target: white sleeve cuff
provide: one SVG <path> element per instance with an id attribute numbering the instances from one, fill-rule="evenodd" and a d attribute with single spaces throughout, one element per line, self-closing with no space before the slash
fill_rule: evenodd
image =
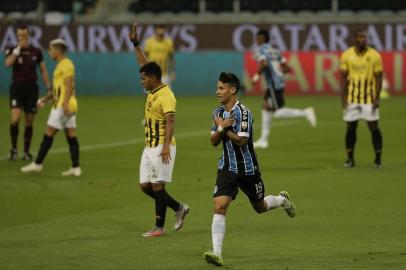
<path id="1" fill-rule="evenodd" d="M 211 131 L 211 135 L 212 134 L 216 133 L 216 131 Z"/>
<path id="2" fill-rule="evenodd" d="M 237 135 L 241 137 L 250 137 L 250 134 L 247 132 L 238 132 Z"/>

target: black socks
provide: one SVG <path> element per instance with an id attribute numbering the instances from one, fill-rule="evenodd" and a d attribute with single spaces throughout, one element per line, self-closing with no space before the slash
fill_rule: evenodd
<path id="1" fill-rule="evenodd" d="M 17 123 L 16 125 L 10 125 L 10 133 L 11 139 L 12 149 L 17 149 L 17 143 L 19 131 L 19 127 Z"/>
<path id="2" fill-rule="evenodd" d="M 79 167 L 79 144 L 77 138 L 78 137 L 67 137 L 67 141 L 69 145 L 70 155 L 73 169 L 74 168 Z"/>
<path id="3" fill-rule="evenodd" d="M 371 129 L 372 141 L 375 152 L 375 159 L 380 161 L 381 159 L 381 155 L 383 143 L 383 140 L 382 135 L 379 128 L 375 129 Z"/>
<path id="4" fill-rule="evenodd" d="M 345 138 L 346 148 L 347 154 L 349 159 L 353 160 L 354 158 L 354 150 L 357 137 L 356 134 L 357 126 L 358 122 L 354 121 L 355 122 L 348 122 L 347 125 L 347 129 Z"/>
<path id="5" fill-rule="evenodd" d="M 24 138 L 24 153 L 29 153 L 30 148 L 31 144 L 31 142 L 33 134 L 33 126 L 27 126 L 25 127 Z"/>
<path id="6" fill-rule="evenodd" d="M 143 192 L 150 196 L 153 195 L 153 196 L 155 200 L 156 220 L 156 226 L 159 227 L 163 227 L 165 223 L 166 211 L 167 206 L 171 208 L 175 212 L 179 210 L 180 208 L 180 204 L 167 193 L 165 189 L 161 189 L 163 190 L 156 191 L 151 194 L 149 192 L 145 191 Z"/>
<path id="7" fill-rule="evenodd" d="M 43 140 L 41 144 L 39 152 L 35 162 L 37 164 L 42 164 L 49 150 L 52 145 L 53 141 L 53 137 L 52 137 L 45 135 L 44 134 Z"/>
<path id="8" fill-rule="evenodd" d="M 155 202 L 156 222 L 155 226 L 156 225 L 158 227 L 164 227 L 166 215 L 166 207 L 167 209 L 166 200 L 166 194 L 165 190 L 162 190 L 154 192 Z"/>

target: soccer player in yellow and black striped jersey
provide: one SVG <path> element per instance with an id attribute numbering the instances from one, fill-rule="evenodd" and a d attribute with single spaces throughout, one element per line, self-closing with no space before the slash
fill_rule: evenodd
<path id="1" fill-rule="evenodd" d="M 383 69 L 381 55 L 375 50 L 367 45 L 367 36 L 365 30 L 358 30 L 354 32 L 355 41 L 355 45 L 346 50 L 341 57 L 340 67 L 342 78 L 342 103 L 344 111 L 343 119 L 347 122 L 346 141 L 347 160 L 343 166 L 352 168 L 355 164 L 354 157 L 354 149 L 356 141 L 356 131 L 359 119 L 366 120 L 372 136 L 372 139 L 375 152 L 375 159 L 374 164 L 375 168 L 381 168 L 382 135 L 378 125 L 379 115 L 379 101 L 382 83 Z"/>
<path id="2" fill-rule="evenodd" d="M 165 234 L 164 227 L 167 207 L 170 207 L 175 213 L 176 222 L 173 229 L 178 230 L 183 226 L 185 216 L 189 213 L 189 207 L 185 204 L 179 203 L 168 194 L 165 189 L 165 184 L 171 182 L 172 174 L 176 153 L 176 145 L 174 136 L 173 136 L 175 124 L 176 104 L 176 99 L 172 91 L 166 84 L 162 83 L 162 68 L 155 62 L 149 62 L 140 47 L 136 31 L 137 24 L 134 23 L 130 35 L 130 39 L 134 45 L 136 58 L 140 66 L 140 71 L 141 83 L 148 94 L 145 105 L 145 147 L 142 156 L 140 166 L 140 187 L 143 192 L 155 200 L 155 212 L 156 220 L 155 227 L 142 235 L 145 237 L 153 237 Z"/>
<path id="3" fill-rule="evenodd" d="M 67 49 L 67 45 L 63 39 L 55 39 L 50 42 L 49 51 L 50 57 L 57 62 L 53 75 L 53 86 L 48 95 L 38 100 L 37 107 L 43 107 L 46 102 L 52 100 L 53 104 L 48 120 L 46 130 L 37 156 L 34 162 L 20 169 L 23 172 L 41 172 L 43 167 L 42 164 L 53 142 L 53 138 L 59 130 L 64 130 L 69 147 L 72 164 L 71 168 L 61 174 L 64 176 L 81 176 L 81 169 L 79 166 L 79 145 L 76 133 L 76 117 L 78 106 L 75 94 L 75 68 L 73 63 L 65 54 Z"/>
<path id="4" fill-rule="evenodd" d="M 155 34 L 147 39 L 145 43 L 144 51 L 146 55 L 149 60 L 157 63 L 161 67 L 162 73 L 162 82 L 170 86 L 171 84 L 171 80 L 175 80 L 175 70 L 174 47 L 173 42 L 171 38 L 165 36 L 167 30 L 165 25 L 158 24 L 154 26 Z"/>

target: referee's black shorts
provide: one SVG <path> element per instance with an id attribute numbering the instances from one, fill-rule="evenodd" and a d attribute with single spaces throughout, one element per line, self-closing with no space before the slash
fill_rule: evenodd
<path id="1" fill-rule="evenodd" d="M 37 102 L 39 95 L 39 90 L 38 86 L 36 82 L 13 82 L 10 87 L 9 95 L 10 99 L 10 108 L 19 108 L 23 109 L 25 113 L 31 113 L 35 114 L 37 111 Z"/>
<path id="2" fill-rule="evenodd" d="M 285 105 L 284 94 L 284 89 L 277 90 L 272 92 L 271 94 L 271 90 L 269 88 L 265 90 L 264 96 L 264 100 L 266 101 L 270 100 L 271 102 L 272 111 L 273 110 L 279 109 L 281 108 Z"/>

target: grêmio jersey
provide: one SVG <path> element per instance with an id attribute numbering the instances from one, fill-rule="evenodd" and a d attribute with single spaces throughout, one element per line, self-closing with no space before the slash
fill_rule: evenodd
<path id="1" fill-rule="evenodd" d="M 248 138 L 248 144 L 241 146 L 234 144 L 228 137 L 224 136 L 222 140 L 223 150 L 222 154 L 218 162 L 218 170 L 225 170 L 242 175 L 256 175 L 260 173 L 256 154 L 253 145 L 253 118 L 251 113 L 248 108 L 238 101 L 230 112 L 226 111 L 224 106 L 222 105 L 215 109 L 212 114 L 212 120 L 216 117 L 227 118 L 232 114 L 234 114 L 235 121 L 232 127 L 232 131 L 236 133 L 239 136 Z M 211 130 L 212 133 L 216 132 L 218 127 L 213 122 Z"/>

